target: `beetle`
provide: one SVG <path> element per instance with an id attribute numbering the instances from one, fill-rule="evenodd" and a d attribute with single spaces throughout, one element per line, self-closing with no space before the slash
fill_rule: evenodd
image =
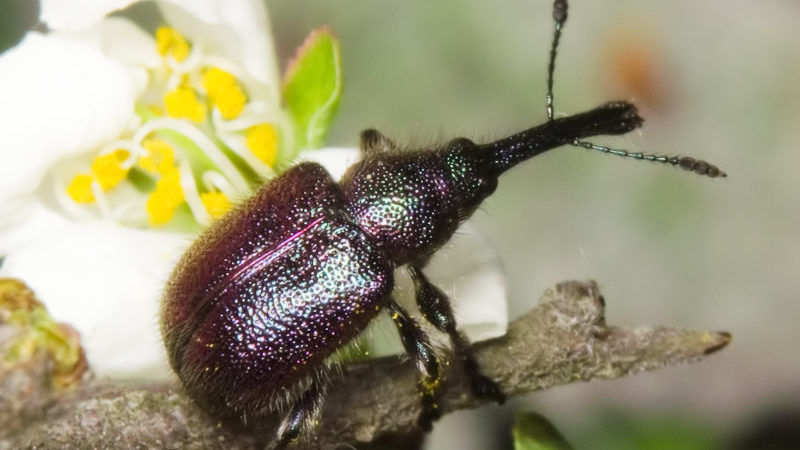
<path id="1" fill-rule="evenodd" d="M 709 177 L 726 176 L 713 164 L 687 157 L 652 155 L 599 146 L 583 140 L 591 136 L 625 134 L 641 126 L 642 120 L 632 103 L 617 100 L 582 113 L 561 118 L 553 118 L 553 73 L 558 41 L 567 17 L 567 0 L 554 0 L 553 16 L 555 24 L 548 69 L 546 122 L 492 143 L 478 144 L 461 137 L 437 148 L 406 150 L 376 130 L 369 129 L 360 134 L 361 157 L 337 183 L 317 162 L 299 163 L 264 185 L 251 197 L 205 231 L 182 256 L 167 284 L 161 311 L 162 333 L 170 362 L 191 397 L 216 417 L 255 424 L 279 411 L 285 412 L 273 445 L 281 449 L 317 419 L 323 401 L 332 354 L 360 334 L 379 313 L 387 311 L 396 325 L 406 352 L 415 361 L 423 408 L 417 423 L 426 430 L 439 416 L 436 404 L 441 364 L 430 339 L 392 296 L 394 269 L 406 266 L 414 282 L 417 302 L 425 320 L 450 337 L 456 361 L 469 379 L 474 395 L 501 403 L 506 399 L 498 384 L 481 374 L 466 338 L 458 331 L 449 299 L 423 272 L 429 259 L 496 188 L 499 176 L 518 164 L 553 148 L 569 145 L 635 158 L 665 163 Z"/>

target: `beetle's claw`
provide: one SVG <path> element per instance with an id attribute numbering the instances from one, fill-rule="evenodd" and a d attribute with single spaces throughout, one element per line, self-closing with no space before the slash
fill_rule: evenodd
<path id="1" fill-rule="evenodd" d="M 506 396 L 496 382 L 493 381 L 485 376 L 478 374 L 476 374 L 471 377 L 472 390 L 475 395 L 481 398 L 488 399 L 493 401 L 500 405 L 504 404 L 506 400 Z"/>

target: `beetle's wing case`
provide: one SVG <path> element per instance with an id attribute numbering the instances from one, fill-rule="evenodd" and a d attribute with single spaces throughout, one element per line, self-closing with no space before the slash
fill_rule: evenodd
<path id="1" fill-rule="evenodd" d="M 260 189 L 258 193 L 205 232 L 182 258 L 168 284 L 162 315 L 163 330 L 171 363 L 195 398 L 223 416 L 258 411 L 266 413 L 277 396 L 312 372 L 330 354 L 362 330 L 375 315 L 381 302 L 393 285 L 392 266 L 374 244 L 352 221 L 343 209 L 340 189 L 324 169 L 314 162 L 297 165 Z"/>

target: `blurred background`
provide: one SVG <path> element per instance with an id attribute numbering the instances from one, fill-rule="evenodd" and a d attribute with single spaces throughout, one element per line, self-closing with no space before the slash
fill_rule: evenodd
<path id="1" fill-rule="evenodd" d="M 670 368 L 621 380 L 574 384 L 516 399 L 502 408 L 490 407 L 446 416 L 427 441 L 427 449 L 511 449 L 510 427 L 516 410 L 535 410 L 549 418 L 577 449 L 707 449 L 800 448 L 800 282 L 800 189 L 798 139 L 800 114 L 800 3 L 792 0 L 747 1 L 731 0 L 648 2 L 620 0 L 572 2 L 556 68 L 556 110 L 559 115 L 577 113 L 612 99 L 634 100 L 647 120 L 642 131 L 596 143 L 655 153 L 692 155 L 715 163 L 730 176 L 716 181 L 670 168 L 565 148 L 541 156 L 505 174 L 497 191 L 475 216 L 476 224 L 495 245 L 506 268 L 511 315 L 516 316 L 530 309 L 545 288 L 565 279 L 597 279 L 608 304 L 608 323 L 619 325 L 655 324 L 732 332 L 731 346 L 698 364 Z M 327 141 L 334 146 L 355 146 L 359 130 L 374 126 L 398 142 L 425 145 L 461 135 L 485 142 L 545 121 L 544 97 L 547 56 L 553 28 L 550 1 L 528 0 L 437 2 L 422 1 L 308 0 L 268 2 L 280 57 L 285 62 L 310 29 L 327 23 L 341 40 L 346 84 L 340 111 Z M 3 25 L 6 42 L 22 19 Z"/>
<path id="2" fill-rule="evenodd" d="M 597 142 L 654 153 L 693 155 L 718 164 L 730 177 L 711 180 L 666 167 L 565 148 L 541 156 L 503 176 L 497 191 L 474 217 L 479 227 L 497 247 L 507 271 L 511 314 L 527 312 L 545 288 L 564 279 L 596 279 L 607 298 L 609 323 L 621 325 L 657 324 L 732 332 L 730 347 L 698 364 L 670 368 L 621 380 L 574 384 L 521 398 L 502 408 L 490 407 L 449 416 L 435 428 L 427 449 L 473 449 L 510 448 L 509 428 L 515 409 L 533 409 L 549 418 L 578 449 L 621 449 L 800 448 L 800 210 L 800 140 L 800 3 L 791 0 L 755 1 L 733 0 L 652 2 L 572 0 L 556 68 L 556 113 L 577 113 L 614 98 L 636 101 L 646 121 L 642 132 Z M 550 1 L 530 0 L 438 2 L 412 1 L 319 0 L 299 2 L 269 2 L 280 54 L 285 61 L 310 28 L 327 23 L 341 39 L 346 83 L 341 107 L 328 143 L 355 146 L 359 130 L 374 126 L 399 142 L 426 144 L 462 135 L 485 142 L 543 121 L 547 55 L 553 27 Z"/>

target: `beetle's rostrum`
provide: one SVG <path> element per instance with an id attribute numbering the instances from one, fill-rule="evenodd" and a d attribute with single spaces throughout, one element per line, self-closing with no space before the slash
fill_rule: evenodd
<path id="1" fill-rule="evenodd" d="M 474 394 L 502 402 L 505 397 L 496 384 L 482 375 L 465 338 L 458 331 L 447 296 L 425 276 L 423 269 L 430 258 L 497 187 L 498 177 L 519 163 L 564 144 L 668 163 L 709 176 L 725 176 L 715 166 L 689 158 L 661 157 L 600 147 L 582 140 L 591 136 L 625 134 L 643 124 L 633 104 L 624 101 L 608 103 L 583 113 L 553 120 L 489 144 L 478 144 L 461 137 L 440 148 L 410 150 L 401 148 L 374 129 L 361 133 L 362 160 L 350 167 L 338 184 L 318 163 L 300 163 L 261 187 L 259 191 L 205 231 L 185 253 L 168 281 L 161 314 L 162 331 L 169 359 L 190 396 L 216 417 L 255 424 L 280 411 L 284 416 L 274 446 L 284 447 L 317 417 L 325 390 L 330 356 L 364 330 L 374 317 L 386 310 L 393 318 L 407 353 L 417 364 L 423 407 L 419 425 L 427 429 L 438 416 L 436 401 L 440 378 L 440 360 L 422 329 L 391 297 L 394 269 L 405 265 L 414 281 L 417 302 L 425 319 L 451 339 L 455 358 L 471 381 Z M 566 19 L 566 0 L 555 1 L 557 33 Z M 552 91 L 548 88 L 548 106 L 552 106 Z"/>

